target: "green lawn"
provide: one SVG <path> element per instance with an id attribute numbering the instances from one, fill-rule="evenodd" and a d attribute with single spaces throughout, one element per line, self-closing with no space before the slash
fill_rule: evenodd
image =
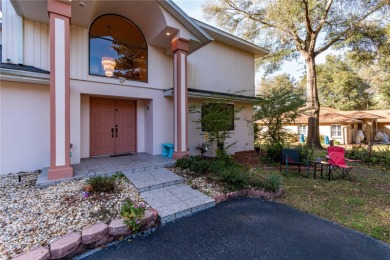
<path id="1" fill-rule="evenodd" d="M 371 167 L 364 165 L 359 165 L 350 173 L 353 182 L 350 182 L 346 179 L 336 179 L 329 182 L 327 178 L 319 179 L 317 171 L 317 179 L 313 180 L 313 173 L 307 178 L 299 176 L 298 171 L 294 169 L 289 171 L 289 175 L 285 176 L 274 170 L 258 170 L 259 174 L 265 176 L 272 174 L 277 174 L 282 176 L 282 185 L 285 190 L 285 194 L 279 201 L 306 212 L 322 217 L 367 234 L 377 239 L 390 243 L 390 172 L 382 169 Z M 321 157 L 322 151 L 315 153 Z"/>

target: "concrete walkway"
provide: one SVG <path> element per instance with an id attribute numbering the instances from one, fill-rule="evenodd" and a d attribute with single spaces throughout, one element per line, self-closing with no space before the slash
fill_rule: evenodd
<path id="1" fill-rule="evenodd" d="M 169 223 L 158 229 L 147 237 L 122 241 L 118 244 L 96 252 L 85 258 L 102 260 L 107 259 L 123 260 L 128 259 L 221 259 L 225 260 L 234 259 L 343 259 L 365 260 L 370 259 L 390 259 L 390 246 L 382 242 L 329 221 L 305 213 L 282 204 L 255 199 L 244 198 L 220 204 L 215 207 L 181 219 L 173 223 Z"/>
<path id="2" fill-rule="evenodd" d="M 196 190 L 193 189 L 189 186 L 184 184 L 184 179 L 178 176 L 172 172 L 164 168 L 157 169 L 144 171 L 123 171 L 126 176 L 134 185 L 141 194 L 141 195 L 150 206 L 158 210 L 162 224 L 163 224 L 205 209 L 216 205 L 213 199 Z"/>

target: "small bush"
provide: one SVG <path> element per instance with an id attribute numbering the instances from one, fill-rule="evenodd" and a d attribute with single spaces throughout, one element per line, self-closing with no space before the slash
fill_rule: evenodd
<path id="1" fill-rule="evenodd" d="M 281 180 L 279 176 L 275 174 L 267 176 L 267 177 L 264 182 L 264 189 L 265 191 L 274 192 L 278 191 L 281 185 Z"/>
<path id="2" fill-rule="evenodd" d="M 135 204 L 128 198 L 127 198 L 122 206 L 120 213 L 121 217 L 124 219 L 124 223 L 128 226 L 130 230 L 134 233 L 138 232 L 141 226 L 141 221 L 144 216 L 145 210 L 145 205 L 144 203 L 140 203 L 139 205 Z"/>
<path id="3" fill-rule="evenodd" d="M 262 158 L 262 162 L 263 161 L 267 163 L 273 163 L 280 162 L 281 155 L 283 147 L 282 144 L 278 143 L 274 143 L 272 144 L 267 144 L 265 148 L 266 152 L 266 156 Z"/>
<path id="4" fill-rule="evenodd" d="M 93 191 L 98 192 L 111 192 L 115 190 L 116 184 L 116 178 L 111 176 L 112 177 L 99 176 L 95 176 L 93 177 L 92 177 L 87 180 L 87 184 L 92 186 L 93 187 Z"/>
<path id="5" fill-rule="evenodd" d="M 207 172 L 209 170 L 210 166 L 210 162 L 206 160 L 197 159 L 199 160 L 194 160 L 190 163 L 189 168 L 192 171 L 198 174 L 203 174 Z"/>
<path id="6" fill-rule="evenodd" d="M 306 145 L 299 144 L 296 148 L 299 151 L 300 157 L 303 162 L 307 162 L 309 159 L 309 161 L 314 159 L 314 149 L 310 148 Z"/>
<path id="7" fill-rule="evenodd" d="M 226 168 L 222 170 L 217 174 L 215 174 L 217 180 L 223 183 L 226 191 L 235 191 L 243 189 L 248 187 L 249 183 L 248 172 L 238 167 L 235 167 L 231 168 Z"/>
<path id="8" fill-rule="evenodd" d="M 111 177 L 112 178 L 117 179 L 121 179 L 127 177 L 120 171 L 118 171 L 114 173 Z"/>
<path id="9" fill-rule="evenodd" d="M 189 157 L 185 157 L 177 160 L 175 164 L 176 167 L 183 169 L 187 169 L 189 168 L 191 163 L 192 158 L 191 156 Z"/>
<path id="10" fill-rule="evenodd" d="M 250 187 L 256 189 L 256 190 L 263 189 L 264 187 L 264 180 L 260 174 L 256 172 L 249 172 L 248 177 Z"/>

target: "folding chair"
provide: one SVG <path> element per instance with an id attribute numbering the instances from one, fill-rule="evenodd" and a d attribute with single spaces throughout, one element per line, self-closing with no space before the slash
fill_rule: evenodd
<path id="1" fill-rule="evenodd" d="M 291 165 L 297 165 L 299 168 L 299 175 L 301 172 L 301 166 L 307 166 L 307 170 L 306 168 L 307 174 L 306 174 L 308 177 L 308 163 L 303 162 L 300 157 L 299 151 L 296 149 L 289 149 L 285 148 L 281 150 L 283 151 L 282 152 L 280 166 L 280 173 L 282 169 L 282 165 L 285 165 L 285 175 L 289 174 L 288 173 L 288 166 Z"/>
<path id="2" fill-rule="evenodd" d="M 350 166 L 346 164 L 346 160 L 348 162 L 357 163 L 355 162 L 360 162 L 360 160 L 353 160 L 345 158 L 345 148 L 336 146 L 331 146 L 327 148 L 327 157 L 329 165 L 329 180 L 331 176 L 330 176 L 333 172 L 337 172 L 341 178 L 342 178 L 348 177 L 349 181 L 351 181 L 350 174 L 349 176 L 350 171 L 354 168 L 354 166 Z M 333 179 L 333 174 L 332 177 Z"/>

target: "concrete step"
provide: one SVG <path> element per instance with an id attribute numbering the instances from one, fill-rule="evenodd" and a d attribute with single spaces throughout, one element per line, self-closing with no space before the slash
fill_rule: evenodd
<path id="1" fill-rule="evenodd" d="M 166 223 L 191 214 L 214 206 L 215 202 L 213 199 L 198 191 L 193 189 L 189 186 L 184 184 L 175 185 L 166 187 L 143 192 L 141 192 L 141 195 L 150 206 L 158 210 L 161 219 L 162 225 Z"/>
<path id="2" fill-rule="evenodd" d="M 183 183 L 185 180 L 172 172 L 164 168 L 155 169 L 143 171 L 124 171 L 125 176 L 132 182 L 139 192 L 143 192 L 170 186 Z"/>

